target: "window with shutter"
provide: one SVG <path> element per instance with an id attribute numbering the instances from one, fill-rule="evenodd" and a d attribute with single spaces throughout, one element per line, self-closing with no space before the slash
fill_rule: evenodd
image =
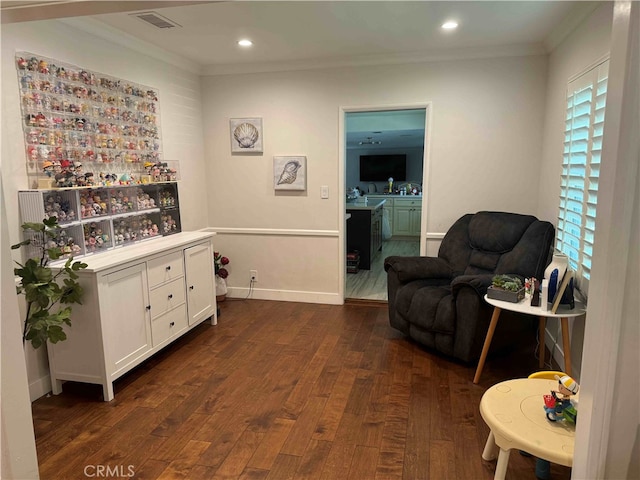
<path id="1" fill-rule="evenodd" d="M 568 83 L 563 158 L 556 246 L 557 250 L 567 255 L 571 269 L 577 273 L 578 286 L 586 296 L 591 268 L 591 261 L 596 223 L 596 206 L 601 157 L 609 61 L 607 59 Z"/>

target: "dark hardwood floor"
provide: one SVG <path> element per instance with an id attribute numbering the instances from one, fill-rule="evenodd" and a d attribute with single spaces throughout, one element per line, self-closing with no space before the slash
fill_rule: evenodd
<path id="1" fill-rule="evenodd" d="M 102 403 L 101 387 L 67 382 L 61 395 L 40 398 L 32 405 L 41 478 L 230 479 L 493 479 L 495 463 L 480 459 L 488 430 L 478 411 L 481 396 L 490 385 L 506 379 L 526 376 L 536 369 L 535 344 L 487 360 L 480 386 L 472 383 L 475 365 L 462 365 L 423 349 L 389 327 L 386 307 L 371 305 L 334 306 L 251 300 L 226 300 L 217 326 L 203 324 L 115 383 L 115 401 Z M 513 452 L 510 460 L 506 479 L 535 479 L 535 459 Z M 553 479 L 570 479 L 570 469 L 552 465 Z"/>

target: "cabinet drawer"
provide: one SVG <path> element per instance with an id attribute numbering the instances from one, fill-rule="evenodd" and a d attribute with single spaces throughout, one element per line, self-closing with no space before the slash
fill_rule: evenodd
<path id="1" fill-rule="evenodd" d="M 175 279 L 184 275 L 184 270 L 183 255 L 181 250 L 173 253 L 147 261 L 148 280 L 150 288 Z"/>
<path id="2" fill-rule="evenodd" d="M 187 328 L 187 318 L 186 303 L 154 319 L 153 318 L 151 327 L 152 341 L 154 347 L 158 345 Z"/>
<path id="3" fill-rule="evenodd" d="M 151 290 L 150 295 L 151 315 L 153 319 L 176 307 L 185 302 L 185 287 L 184 280 L 182 277 L 171 281 L 171 282 Z"/>
<path id="4" fill-rule="evenodd" d="M 417 198 L 412 199 L 406 198 L 408 199 L 395 199 L 394 206 L 395 207 L 421 207 L 422 203 L 422 199 L 421 197 L 417 197 Z"/>

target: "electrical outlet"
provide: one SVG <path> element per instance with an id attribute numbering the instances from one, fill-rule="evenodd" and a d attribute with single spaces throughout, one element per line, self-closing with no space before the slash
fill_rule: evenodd
<path id="1" fill-rule="evenodd" d="M 250 270 L 250 279 L 252 282 L 256 282 L 258 281 L 258 277 L 257 270 Z"/>

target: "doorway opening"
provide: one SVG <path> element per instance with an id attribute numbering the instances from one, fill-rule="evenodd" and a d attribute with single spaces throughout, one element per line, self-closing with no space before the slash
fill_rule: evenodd
<path id="1" fill-rule="evenodd" d="M 344 245 L 346 270 L 344 284 L 344 299 L 349 300 L 387 302 L 387 285 L 384 259 L 390 255 L 417 256 L 421 254 L 421 239 L 424 235 L 426 220 L 423 203 L 426 191 L 425 156 L 427 140 L 427 105 L 388 108 L 344 109 L 344 153 L 345 221 Z"/>

